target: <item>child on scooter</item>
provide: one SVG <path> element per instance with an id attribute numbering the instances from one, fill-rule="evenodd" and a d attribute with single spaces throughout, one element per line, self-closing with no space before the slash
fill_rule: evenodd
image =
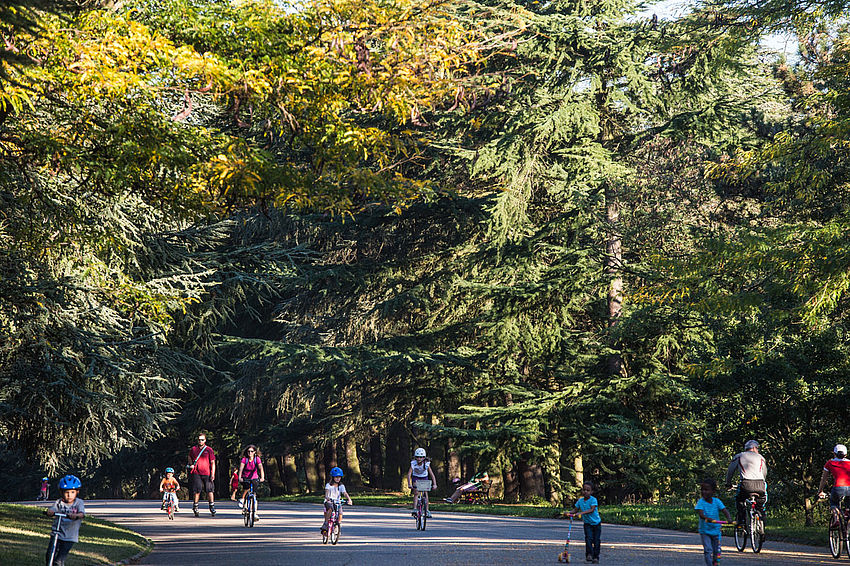
<path id="1" fill-rule="evenodd" d="M 79 532 L 82 520 L 85 516 L 85 507 L 82 499 L 76 498 L 82 483 L 75 475 L 67 475 L 59 481 L 59 488 L 63 496 L 44 512 L 51 518 L 57 513 L 68 515 L 60 519 L 58 539 L 51 537 L 46 556 L 46 560 L 48 564 L 52 555 L 53 557 L 52 565 L 57 566 L 64 566 L 65 560 L 70 552 L 72 547 L 79 539 Z"/>

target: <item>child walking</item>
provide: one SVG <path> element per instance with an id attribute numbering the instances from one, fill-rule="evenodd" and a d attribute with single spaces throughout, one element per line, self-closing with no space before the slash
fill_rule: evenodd
<path id="1" fill-rule="evenodd" d="M 569 513 L 571 516 L 582 517 L 585 536 L 586 550 L 586 562 L 599 563 L 601 534 L 601 518 L 598 512 L 598 503 L 596 498 L 592 495 L 594 488 L 592 482 L 587 481 L 583 483 L 581 493 L 582 497 L 577 500 L 574 507 Z"/>
<path id="2" fill-rule="evenodd" d="M 701 497 L 694 508 L 700 518 L 698 531 L 701 538 L 704 550 L 704 558 L 706 566 L 718 566 L 721 553 L 720 539 L 721 535 L 721 527 L 718 522 L 720 518 L 720 510 L 724 513 L 727 521 L 731 521 L 730 514 L 720 499 L 715 496 L 717 486 L 715 480 L 709 478 L 703 480 L 700 485 Z"/>
<path id="3" fill-rule="evenodd" d="M 54 538 L 51 536 L 46 555 L 46 560 L 49 564 L 51 555 L 55 553 L 53 562 L 54 566 L 64 566 L 67 557 L 74 543 L 78 542 L 80 526 L 85 514 L 85 507 L 82 499 L 77 498 L 78 492 L 81 487 L 81 481 L 75 475 L 67 475 L 59 481 L 59 488 L 63 496 L 44 512 L 51 518 L 58 512 L 68 516 L 60 519 L 58 540 L 54 549 Z"/>

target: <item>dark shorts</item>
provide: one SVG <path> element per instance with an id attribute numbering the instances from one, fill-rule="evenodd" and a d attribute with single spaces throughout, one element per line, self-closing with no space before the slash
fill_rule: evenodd
<path id="1" fill-rule="evenodd" d="M 214 483 L 209 475 L 190 474 L 192 475 L 192 489 L 193 493 L 209 493 L 214 492 Z"/>
<path id="2" fill-rule="evenodd" d="M 850 497 L 850 487 L 846 486 L 835 486 L 830 490 L 829 499 L 830 507 L 835 508 L 839 508 L 842 500 L 846 497 Z"/>
<path id="3" fill-rule="evenodd" d="M 259 484 L 259 478 L 249 479 L 242 478 L 240 481 L 243 489 L 248 489 L 253 483 L 253 487 L 255 494 Z"/>

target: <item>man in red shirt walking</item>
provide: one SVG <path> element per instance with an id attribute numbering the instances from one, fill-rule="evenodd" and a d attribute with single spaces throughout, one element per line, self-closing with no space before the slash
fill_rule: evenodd
<path id="1" fill-rule="evenodd" d="M 834 484 L 830 491 L 829 500 L 834 522 L 838 518 L 837 513 L 843 498 L 850 496 L 850 460 L 846 459 L 847 451 L 846 446 L 839 444 L 834 447 L 833 453 L 835 457 L 827 462 L 824 467 L 819 487 L 819 497 L 823 498 L 826 497 L 824 490 L 830 475 L 834 478 Z"/>
<path id="2" fill-rule="evenodd" d="M 189 454 L 189 463 L 187 467 L 191 480 L 192 490 L 194 494 L 193 510 L 194 516 L 199 517 L 198 507 L 201 492 L 205 492 L 208 497 L 210 514 L 215 517 L 216 512 L 214 502 L 214 483 L 216 468 L 215 453 L 206 443 L 206 435 L 202 433 L 198 437 L 198 445 L 192 447 Z"/>

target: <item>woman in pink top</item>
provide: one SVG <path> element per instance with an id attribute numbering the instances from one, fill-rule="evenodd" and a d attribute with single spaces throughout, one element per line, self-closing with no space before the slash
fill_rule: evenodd
<path id="1" fill-rule="evenodd" d="M 240 480 L 245 486 L 241 497 L 238 502 L 241 509 L 245 497 L 248 491 L 248 482 L 253 484 L 255 492 L 257 488 L 257 482 L 264 482 L 264 470 L 259 449 L 254 445 L 249 445 L 243 452 L 238 473 Z"/>

